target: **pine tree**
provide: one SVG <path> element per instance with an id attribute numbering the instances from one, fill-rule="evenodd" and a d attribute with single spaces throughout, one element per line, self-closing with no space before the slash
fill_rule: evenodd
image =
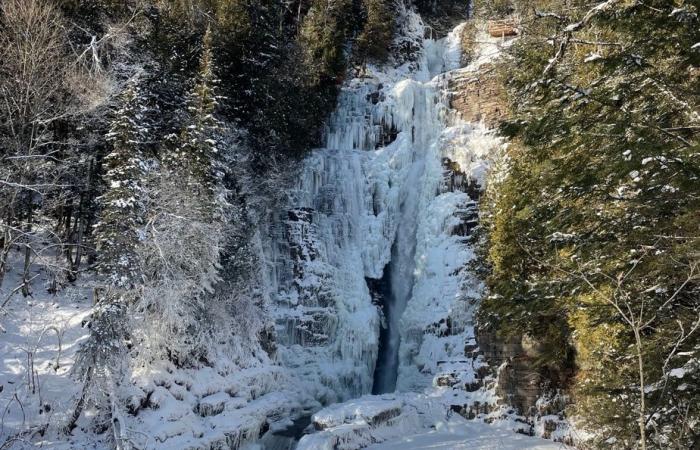
<path id="1" fill-rule="evenodd" d="M 98 200 L 101 206 L 100 220 L 95 226 L 95 235 L 100 263 L 100 271 L 109 277 L 110 284 L 115 288 L 132 288 L 140 279 L 140 266 L 136 254 L 136 248 L 139 242 L 139 228 L 143 225 L 142 220 L 144 216 L 143 195 L 141 183 L 144 177 L 145 164 L 141 148 L 147 128 L 143 123 L 145 107 L 136 79 L 130 80 L 119 101 L 119 107 L 114 113 L 109 132 L 106 137 L 112 151 L 104 158 L 105 171 L 103 177 L 107 189 Z"/>

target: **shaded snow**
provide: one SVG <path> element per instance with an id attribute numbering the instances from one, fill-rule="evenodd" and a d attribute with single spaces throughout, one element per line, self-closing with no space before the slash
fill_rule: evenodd
<path id="1" fill-rule="evenodd" d="M 81 388 L 70 376 L 76 352 L 87 337 L 89 331 L 84 326 L 90 315 L 92 303 L 91 281 L 86 279 L 80 288 L 69 287 L 55 296 L 46 291 L 49 281 L 48 275 L 36 266 L 32 267 L 29 278 L 33 279 L 30 297 L 23 297 L 20 292 L 10 295 L 16 287 L 21 285 L 21 274 L 11 268 L 22 268 L 21 255 L 11 254 L 7 265 L 12 269 L 6 274 L 0 294 L 0 298 L 4 301 L 9 298 L 8 303 L 0 322 L 4 330 L 0 336 L 0 407 L 2 411 L 2 426 L 0 430 L 0 442 L 23 433 L 42 429 L 49 425 L 60 425 L 67 422 L 67 413 L 73 408 L 73 397 L 79 393 Z M 46 442 L 66 439 L 62 436 L 56 436 L 50 431 L 41 439 Z"/>
<path id="2" fill-rule="evenodd" d="M 423 433 L 412 434 L 365 447 L 369 450 L 404 450 L 408 448 L 418 450 L 422 449 L 469 450 L 522 450 L 526 449 L 537 450 L 561 450 L 567 448 L 561 444 L 546 440 L 513 433 L 510 429 L 473 421 L 467 421 L 458 416 L 454 416 L 448 420 L 436 423 L 434 429 Z"/>

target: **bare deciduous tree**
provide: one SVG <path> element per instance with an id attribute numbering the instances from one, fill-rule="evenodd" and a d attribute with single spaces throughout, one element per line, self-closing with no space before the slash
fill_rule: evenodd
<path id="1" fill-rule="evenodd" d="M 687 277 L 667 299 L 660 305 L 651 304 L 644 295 L 637 296 L 634 289 L 629 289 L 629 278 L 640 262 L 642 258 L 638 258 L 629 270 L 621 274 L 613 281 L 615 288 L 611 293 L 607 293 L 598 288 L 582 270 L 576 275 L 602 299 L 615 309 L 615 310 L 634 337 L 634 349 L 637 362 L 637 374 L 639 381 L 639 394 L 638 417 L 640 436 L 640 449 L 645 450 L 647 446 L 647 437 L 646 428 L 649 420 L 647 400 L 647 382 L 646 375 L 648 371 L 644 348 L 644 334 L 654 323 L 661 312 L 668 307 L 685 288 L 690 283 L 698 279 L 698 262 L 693 262 L 689 265 Z M 668 376 L 668 364 L 670 360 L 676 353 L 681 344 L 688 340 L 700 327 L 700 310 L 697 310 L 698 317 L 692 324 L 690 330 L 685 330 L 680 321 L 680 334 L 672 349 L 665 360 L 663 371 L 664 377 Z"/>
<path id="2" fill-rule="evenodd" d="M 65 75 L 69 65 L 65 50 L 65 29 L 62 15 L 55 7 L 41 0 L 5 0 L 0 7 L 0 206 L 2 213 L 0 220 L 0 282 L 6 269 L 8 254 L 13 246 L 23 246 L 27 262 L 31 259 L 31 247 L 37 243 L 33 229 L 36 217 L 35 211 L 49 191 L 60 187 L 61 154 L 64 150 L 53 140 L 52 127 L 55 122 L 70 113 L 71 105 L 65 98 Z M 26 280 L 28 269 L 27 263 L 24 270 Z"/>

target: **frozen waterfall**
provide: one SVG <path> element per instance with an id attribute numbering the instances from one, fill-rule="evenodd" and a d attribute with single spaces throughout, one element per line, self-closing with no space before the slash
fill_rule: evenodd
<path id="1" fill-rule="evenodd" d="M 368 67 L 367 75 L 345 82 L 337 107 L 327 125 L 324 148 L 316 150 L 305 160 L 295 189 L 290 193 L 288 208 L 273 228 L 273 245 L 268 250 L 272 264 L 271 276 L 274 286 L 271 309 L 275 318 L 279 361 L 298 375 L 298 380 L 324 405 L 373 392 L 381 393 L 414 388 L 420 368 L 405 369 L 419 352 L 421 338 L 415 336 L 414 317 L 405 317 L 413 301 L 423 305 L 424 299 L 415 299 L 416 291 L 425 296 L 431 282 L 442 283 L 426 265 L 432 252 L 427 228 L 439 226 L 435 233 L 450 234 L 455 223 L 451 218 L 470 203 L 466 193 L 449 193 L 451 198 L 439 200 L 444 207 L 435 210 L 434 202 L 441 192 L 443 158 L 449 153 L 454 162 L 469 170 L 476 162 L 468 141 L 477 129 L 463 123 L 456 126 L 448 108 L 448 86 L 451 70 L 459 68 L 461 25 L 442 40 L 425 39 L 425 28 L 418 16 L 408 11 L 402 35 L 419 44 L 413 58 L 397 67 Z M 454 270 L 453 266 L 464 262 L 466 254 L 460 241 L 449 241 L 455 247 L 445 250 L 450 263 L 438 261 Z M 464 150 L 447 144 L 459 141 Z M 423 320 L 435 319 L 419 312 Z M 379 283 L 382 292 L 374 292 Z"/>
<path id="2" fill-rule="evenodd" d="M 411 192 L 420 181 L 423 172 L 424 162 L 422 158 L 417 158 L 410 166 L 407 176 L 407 181 L 399 195 L 399 221 L 388 267 L 388 282 L 389 290 L 383 305 L 384 309 L 386 332 L 380 335 L 380 350 L 374 377 L 373 393 L 378 394 L 395 391 L 398 370 L 398 355 L 400 339 L 399 325 L 401 317 L 412 292 L 415 263 L 414 263 L 418 209 L 418 198 Z"/>

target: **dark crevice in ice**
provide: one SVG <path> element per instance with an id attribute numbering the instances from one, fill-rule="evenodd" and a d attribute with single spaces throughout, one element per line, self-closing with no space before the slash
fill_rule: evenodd
<path id="1" fill-rule="evenodd" d="M 391 329 L 389 329 L 390 319 L 388 315 L 391 309 L 389 303 L 392 299 L 390 277 L 391 270 L 388 264 L 384 269 L 382 278 L 378 280 L 368 279 L 368 283 L 372 296 L 373 302 L 381 308 L 382 312 L 382 325 L 380 331 L 377 361 L 373 378 L 372 394 L 380 394 L 394 391 L 396 383 L 398 360 L 398 354 L 392 356 L 389 342 Z M 396 361 L 392 361 L 395 357 Z"/>

